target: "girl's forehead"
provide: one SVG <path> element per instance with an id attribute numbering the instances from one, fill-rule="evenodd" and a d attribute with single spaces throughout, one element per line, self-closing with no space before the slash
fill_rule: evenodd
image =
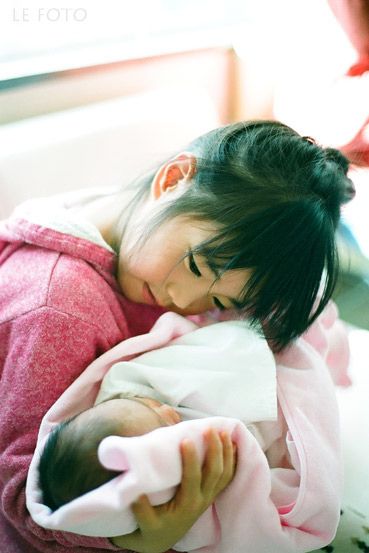
<path id="1" fill-rule="evenodd" d="M 193 214 L 189 213 L 182 214 L 178 214 L 172 217 L 165 220 L 164 224 L 168 223 L 184 227 L 185 228 L 207 233 L 208 231 L 216 233 L 218 227 L 217 223 L 212 221 L 209 219 L 204 219 L 197 217 Z"/>
<path id="2" fill-rule="evenodd" d="M 153 237 L 157 237 L 160 241 L 163 237 L 172 245 L 178 245 L 178 242 L 186 242 L 187 246 L 193 249 L 201 246 L 204 242 L 216 237 L 219 232 L 215 224 L 207 221 L 199 221 L 199 220 L 189 216 L 179 216 L 168 220 L 159 225 L 155 231 Z"/>
<path id="3" fill-rule="evenodd" d="M 189 232 L 200 236 L 204 236 L 204 239 L 208 238 L 212 236 L 216 236 L 217 232 L 218 232 L 216 224 L 210 221 L 205 221 L 199 220 L 192 216 L 186 217 L 178 217 L 178 224 Z"/>

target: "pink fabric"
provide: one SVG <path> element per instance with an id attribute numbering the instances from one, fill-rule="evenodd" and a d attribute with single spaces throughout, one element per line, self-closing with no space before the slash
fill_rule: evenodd
<path id="1" fill-rule="evenodd" d="M 336 319 L 335 308 L 331 305 L 308 335 L 309 342 L 302 338 L 277 357 L 277 381 L 280 419 L 277 423 L 269 422 L 269 433 L 273 436 L 273 424 L 286 428 L 280 443 L 272 443 L 269 449 L 279 450 L 280 463 L 269 467 L 267 459 L 255 438 L 244 425 L 235 419 L 216 417 L 185 422 L 134 438 L 108 437 L 100 445 L 99 454 L 101 461 L 109 468 L 128 471 L 101 487 L 77 499 L 53 513 L 41 503 L 41 495 L 37 486 L 37 466 L 39 453 L 50 430 L 60 421 L 93 404 L 100 381 L 113 362 L 164 345 L 171 339 L 194 328 L 188 321 L 174 314 L 165 314 L 157 322 L 149 334 L 126 340 L 93 362 L 90 366 L 50 410 L 42 422 L 37 450 L 30 471 L 27 487 L 29 509 L 38 522 L 53 528 L 67 528 L 73 531 L 111 535 L 119 531 L 120 511 L 143 492 L 154 494 L 151 498 L 155 504 L 165 501 L 170 497 L 181 478 L 179 443 L 186 436 L 196 443 L 199 454 L 203 455 L 203 430 L 210 425 L 230 431 L 238 447 L 237 470 L 232 482 L 174 549 L 199 553 L 244 553 L 249 546 L 253 553 L 292 553 L 305 552 L 327 545 L 334 536 L 339 518 L 342 477 L 338 416 L 334 387 L 325 362 L 331 353 L 331 343 L 336 346 L 335 327 L 342 338 L 340 323 Z M 341 350 L 347 360 L 347 340 L 342 340 Z"/>
<path id="2" fill-rule="evenodd" d="M 357 133 L 351 141 L 340 148 L 344 154 L 348 157 L 350 161 L 359 166 L 369 166 L 369 119 L 367 119 L 364 125 L 359 129 Z"/>
<path id="3" fill-rule="evenodd" d="M 103 248 L 86 241 L 20 220 L 11 219 L 0 224 L 0 368 L 1 372 L 0 395 L 0 484 L 1 503 L 0 524 L 0 553 L 50 552 L 63 553 L 102 551 L 106 549 L 117 549 L 107 539 L 87 537 L 69 533 L 45 530 L 33 522 L 25 507 L 25 486 L 28 469 L 33 454 L 42 417 L 61 394 L 95 358 L 128 337 L 147 332 L 163 310 L 128 302 L 119 292 L 113 273 L 115 261 L 114 256 Z"/>
<path id="4" fill-rule="evenodd" d="M 330 301 L 323 313 L 304 335 L 304 339 L 314 347 L 326 362 L 334 382 L 338 386 L 347 387 L 351 385 L 351 379 L 347 371 L 349 364 L 350 356 L 350 352 L 347 331 L 343 322 L 338 319 L 338 311 L 334 302 Z"/>

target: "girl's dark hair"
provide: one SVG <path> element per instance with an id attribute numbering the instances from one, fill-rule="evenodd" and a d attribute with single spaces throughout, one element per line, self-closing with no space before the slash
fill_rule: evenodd
<path id="1" fill-rule="evenodd" d="M 208 264 L 220 274 L 233 269 L 250 269 L 251 277 L 245 284 L 240 301 L 240 315 L 249 318 L 257 327 L 261 324 L 272 349 L 279 351 L 304 332 L 322 311 L 331 296 L 336 283 L 338 268 L 335 233 L 340 216 L 340 206 L 354 196 L 353 184 L 347 177 L 349 162 L 338 150 L 320 147 L 310 137 L 303 137 L 287 126 L 277 121 L 251 121 L 237 123 L 213 130 L 192 142 L 187 149 L 195 155 L 197 164 L 193 182 L 182 195 L 169 204 L 148 224 L 147 233 L 152 232 L 165 221 L 180 216 L 214 223 L 218 231 L 215 236 L 201 243 L 191 251 L 205 257 Z M 151 181 L 152 174 L 146 181 L 146 190 Z"/>
<path id="2" fill-rule="evenodd" d="M 43 495 L 43 503 L 53 511 L 76 498 L 98 487 L 112 479 L 121 473 L 109 470 L 102 466 L 98 459 L 97 452 L 99 444 L 105 437 L 117 434 L 117 421 L 96 417 L 85 423 L 81 430 L 74 424 L 78 415 L 58 425 L 49 435 L 41 455 L 39 466 L 39 485 Z"/>

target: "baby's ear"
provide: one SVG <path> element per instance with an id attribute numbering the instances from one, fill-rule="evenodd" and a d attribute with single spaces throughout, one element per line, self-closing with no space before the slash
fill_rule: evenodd
<path id="1" fill-rule="evenodd" d="M 110 436 L 103 439 L 98 448 L 98 458 L 102 465 L 109 470 L 120 471 L 128 470 L 130 468 L 125 452 L 123 451 L 122 440 L 126 439 L 118 436 Z"/>

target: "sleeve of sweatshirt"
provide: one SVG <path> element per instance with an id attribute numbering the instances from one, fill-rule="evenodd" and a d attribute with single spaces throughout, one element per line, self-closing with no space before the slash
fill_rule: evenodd
<path id="1" fill-rule="evenodd" d="M 40 551 L 49 551 L 62 552 L 78 550 L 86 553 L 103 549 L 118 550 L 105 538 L 91 538 L 65 532 L 56 532 L 45 530 L 33 522 L 25 506 L 25 486 L 28 469 L 33 453 L 41 420 L 47 410 L 92 360 L 112 346 L 98 326 L 49 307 L 42 307 L 36 310 L 31 311 L 7 323 L 6 333 L 8 354 L 1 379 L 0 396 L 0 419 L 1 423 L 0 444 L 0 479 L 4 484 L 1 500 L 3 513 L 8 520 L 22 536 L 25 541 Z"/>

